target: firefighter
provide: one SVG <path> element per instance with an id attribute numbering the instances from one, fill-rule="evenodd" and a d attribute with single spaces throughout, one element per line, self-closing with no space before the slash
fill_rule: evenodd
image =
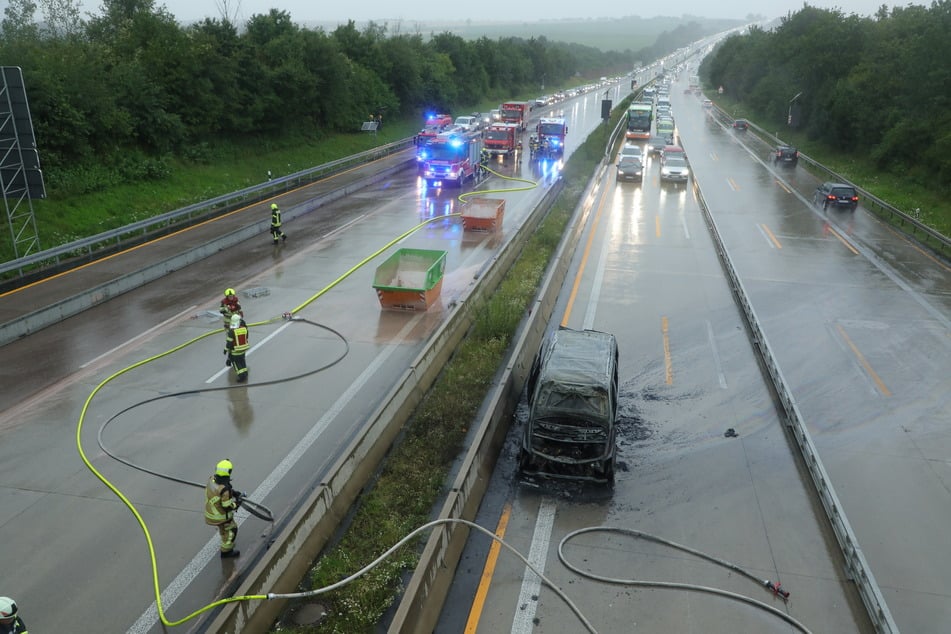
<path id="1" fill-rule="evenodd" d="M 229 328 L 232 316 L 236 314 L 243 317 L 243 311 L 238 298 L 233 288 L 229 288 L 224 291 L 224 296 L 220 303 L 220 307 L 219 311 L 223 317 L 224 323 L 224 328 Z"/>
<path id="2" fill-rule="evenodd" d="M 278 244 L 280 240 L 286 241 L 286 235 L 281 228 L 282 223 L 281 218 L 281 211 L 279 207 L 276 203 L 272 203 L 270 207 L 271 211 L 271 215 L 270 232 L 272 236 L 274 245 Z"/>
<path id="3" fill-rule="evenodd" d="M 249 332 L 246 324 L 240 315 L 232 315 L 230 326 L 226 336 L 226 342 L 225 353 L 227 357 L 226 365 L 233 366 L 236 372 L 238 382 L 244 382 L 247 380 L 249 371 L 246 364 L 245 355 L 250 346 L 249 343 Z"/>
<path id="4" fill-rule="evenodd" d="M 0 634 L 28 634 L 27 629 L 23 621 L 18 615 L 18 607 L 15 601 L 8 597 L 0 597 Z"/>
<path id="5" fill-rule="evenodd" d="M 233 465 L 230 460 L 226 459 L 217 463 L 214 474 L 210 477 L 206 485 L 205 523 L 217 527 L 221 539 L 220 550 L 220 558 L 231 558 L 240 556 L 240 551 L 234 549 L 234 544 L 238 530 L 237 525 L 233 518 L 235 511 L 240 507 L 242 495 L 239 491 L 234 490 L 231 483 L 231 476 L 233 469 Z"/>
<path id="6" fill-rule="evenodd" d="M 531 135 L 529 140 L 530 152 L 530 158 L 535 158 L 536 155 L 539 149 L 539 144 L 537 136 Z"/>

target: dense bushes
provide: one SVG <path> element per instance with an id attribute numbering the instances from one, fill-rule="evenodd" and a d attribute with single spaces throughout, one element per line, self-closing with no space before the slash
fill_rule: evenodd
<path id="1" fill-rule="evenodd" d="M 770 31 L 754 28 L 747 34 L 729 38 L 702 65 L 701 74 L 710 86 L 723 86 L 730 96 L 769 119 L 770 125 L 785 126 L 793 96 L 801 110 L 800 126 L 810 139 L 819 139 L 842 152 L 872 156 L 880 169 L 905 174 L 923 184 L 951 188 L 951 64 L 951 1 L 941 0 L 927 8 L 913 5 L 880 10 L 872 19 L 808 6 L 782 20 L 780 27 Z"/>

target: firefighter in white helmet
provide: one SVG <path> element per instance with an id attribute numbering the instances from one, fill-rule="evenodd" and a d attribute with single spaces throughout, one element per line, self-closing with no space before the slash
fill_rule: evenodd
<path id="1" fill-rule="evenodd" d="M 249 331 L 247 325 L 240 315 L 236 314 L 231 317 L 230 327 L 227 332 L 226 339 L 225 353 L 227 357 L 226 365 L 233 366 L 236 373 L 238 382 L 246 382 L 249 372 L 246 363 L 245 355 L 250 347 L 249 340 Z"/>
<path id="2" fill-rule="evenodd" d="M 0 598 L 0 634 L 28 634 L 27 628 L 22 620 L 18 615 L 18 607 L 16 603 L 13 599 L 4 596 Z"/>
<path id="3" fill-rule="evenodd" d="M 231 476 L 233 469 L 233 465 L 230 460 L 225 459 L 218 462 L 214 472 L 206 484 L 205 524 L 214 526 L 218 529 L 221 540 L 220 547 L 220 557 L 224 559 L 240 556 L 240 551 L 233 548 L 238 529 L 234 517 L 235 511 L 239 508 L 241 501 L 241 494 L 233 489 L 231 482 Z"/>

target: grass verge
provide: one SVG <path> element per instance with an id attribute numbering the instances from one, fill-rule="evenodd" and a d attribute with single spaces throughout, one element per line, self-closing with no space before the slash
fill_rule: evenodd
<path id="1" fill-rule="evenodd" d="M 430 520 L 433 506 L 443 497 L 446 479 L 463 446 L 470 422 L 474 419 L 507 352 L 512 337 L 538 291 L 538 285 L 604 149 L 610 128 L 602 126 L 572 155 L 563 172 L 566 187 L 497 290 L 477 314 L 473 327 L 408 423 L 402 441 L 390 452 L 376 482 L 361 500 L 351 522 L 337 543 L 320 557 L 299 590 L 303 591 L 324 587 L 356 572 L 421 524 Z M 372 632 L 401 592 L 401 577 L 415 566 L 422 537 L 361 578 L 336 592 L 320 595 L 328 616 L 315 626 L 291 625 L 295 604 L 289 605 L 279 622 L 279 631 L 307 634 Z M 621 106 L 614 112 L 613 123 L 624 110 Z"/>

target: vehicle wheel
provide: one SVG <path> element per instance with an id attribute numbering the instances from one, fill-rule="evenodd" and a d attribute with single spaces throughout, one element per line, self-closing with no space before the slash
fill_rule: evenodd
<path id="1" fill-rule="evenodd" d="M 851 212 L 855 212 L 856 208 L 857 208 L 857 204 L 854 204 L 850 205 L 850 210 Z"/>
<path id="2" fill-rule="evenodd" d="M 616 458 L 617 457 L 613 456 L 604 467 L 607 483 L 609 487 L 613 487 L 615 484 L 615 475 L 616 471 L 615 466 Z"/>
<path id="3" fill-rule="evenodd" d="M 523 472 L 528 471 L 531 466 L 531 462 L 530 457 L 528 453 L 524 448 L 520 448 L 517 461 L 517 465 L 518 471 Z"/>

